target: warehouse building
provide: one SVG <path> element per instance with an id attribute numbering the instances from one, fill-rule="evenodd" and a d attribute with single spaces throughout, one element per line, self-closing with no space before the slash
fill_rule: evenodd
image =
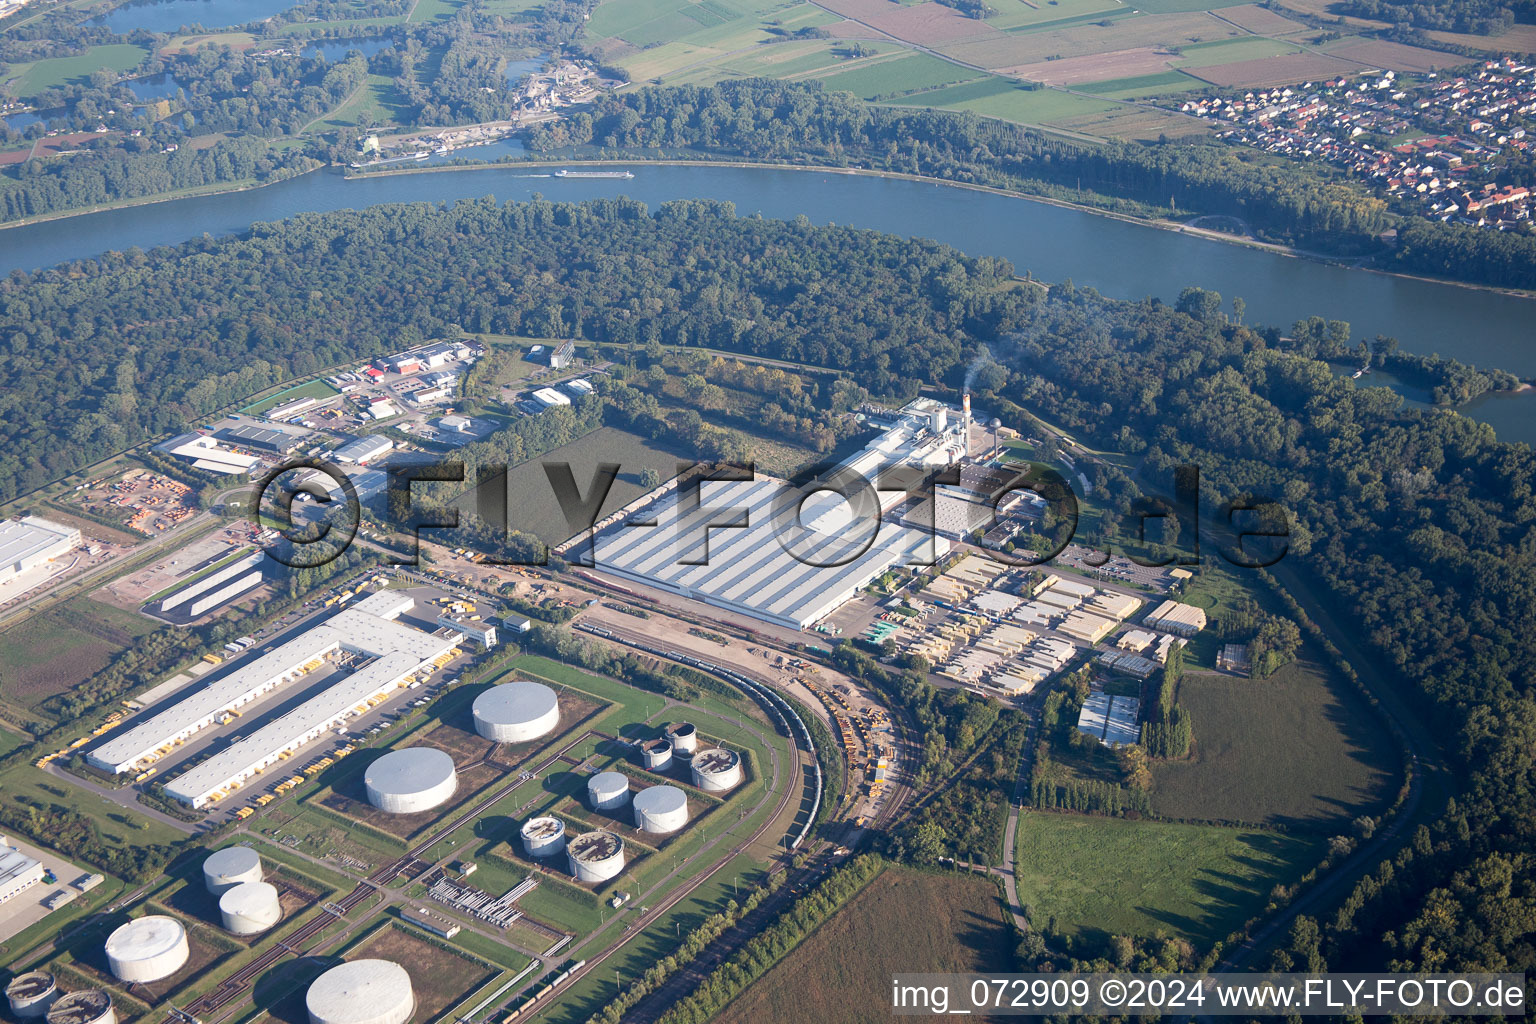
<path id="1" fill-rule="evenodd" d="M 378 458 L 393 449 L 394 445 L 393 441 L 381 435 L 372 435 L 347 442 L 336 449 L 333 454 L 337 462 L 361 465 Z"/>
<path id="2" fill-rule="evenodd" d="M 798 629 L 809 627 L 853 597 L 858 590 L 893 566 L 929 563 L 948 554 L 950 541 L 884 519 L 883 513 L 907 499 L 902 490 L 874 492 L 883 516 L 874 531 L 873 506 L 864 522 L 854 523 L 850 503 L 834 490 L 817 491 L 800 504 L 785 481 L 765 476 L 751 481 L 701 483 L 697 507 L 683 505 L 677 487 L 622 516 L 597 536 L 593 561 L 596 569 L 739 613 Z M 873 483 L 882 469 L 897 466 L 934 469 L 956 456 L 954 437 L 928 431 L 925 417 L 904 413 L 893 427 L 842 465 L 839 472 Z M 773 517 L 782 510 L 786 521 L 776 525 Z M 730 522 L 745 523 L 736 529 L 717 525 Z"/>
<path id="3" fill-rule="evenodd" d="M 214 572 L 174 591 L 159 602 L 159 610 L 163 613 L 171 611 L 192 600 L 221 589 L 227 584 L 247 575 L 260 566 L 265 556 L 264 552 L 258 550 L 236 560 Z"/>
<path id="4" fill-rule="evenodd" d="M 191 462 L 194 468 L 227 475 L 249 475 L 260 467 L 260 459 L 255 456 L 238 453 L 219 445 L 217 439 L 211 436 L 190 433 L 182 435 L 156 446 L 156 451 Z"/>
<path id="5" fill-rule="evenodd" d="M 68 553 L 82 544 L 80 529 L 29 515 L 18 520 L 0 522 L 0 582 L 4 581 Z"/>
<path id="6" fill-rule="evenodd" d="M 845 505 L 840 497 L 823 491 L 806 502 L 802 520 L 810 529 L 794 531 L 810 557 L 800 559 L 779 540 L 772 519 L 774 502 L 788 485 L 773 478 L 754 481 L 704 484 L 699 508 L 681 509 L 676 491 L 667 493 L 631 519 L 655 519 L 656 525 L 641 528 L 625 521 L 599 535 L 593 560 L 596 568 L 733 611 L 799 629 L 819 621 L 892 566 L 927 561 L 931 545 L 941 555 L 948 552 L 948 542 L 893 523 L 883 523 L 870 544 L 867 531 L 845 529 L 846 517 L 838 522 L 833 505 Z M 746 528 L 724 529 L 708 525 L 728 521 L 731 509 L 747 509 Z"/>
<path id="7" fill-rule="evenodd" d="M 558 406 L 571 406 L 571 400 L 568 396 L 552 388 L 545 387 L 536 390 L 531 393 L 531 398 L 544 410 Z"/>
<path id="8" fill-rule="evenodd" d="M 347 718 L 356 703 L 367 703 L 364 696 L 338 710 L 342 692 L 350 699 L 367 689 L 369 697 L 389 690 L 407 677 L 445 661 L 461 637 L 454 633 L 429 634 L 392 621 L 415 604 L 412 598 L 397 591 L 380 591 L 252 661 L 237 664 L 232 670 L 175 705 L 114 736 L 88 754 L 89 763 L 102 770 L 118 774 L 160 758 L 189 737 L 257 698 L 320 667 L 326 655 L 340 650 L 374 659 L 338 684 L 167 785 L 167 793 L 199 807 L 227 780 L 243 780 L 268 763 L 311 738 L 318 723 Z"/>
<path id="9" fill-rule="evenodd" d="M 42 881 L 46 872 L 41 862 L 6 844 L 4 839 L 0 837 L 0 904 L 3 904 L 37 883 Z"/>
<path id="10" fill-rule="evenodd" d="M 277 454 L 285 454 L 293 450 L 301 442 L 301 438 L 291 433 L 279 430 L 247 424 L 221 429 L 217 434 L 220 439 L 236 446 Z"/>
<path id="11" fill-rule="evenodd" d="M 1207 624 L 1206 613 L 1200 608 L 1171 600 L 1166 600 L 1149 613 L 1144 622 L 1148 625 L 1185 637 L 1192 637 L 1205 628 Z"/>

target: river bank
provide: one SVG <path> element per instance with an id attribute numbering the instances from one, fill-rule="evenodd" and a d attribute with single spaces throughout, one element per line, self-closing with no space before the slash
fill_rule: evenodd
<path id="1" fill-rule="evenodd" d="M 1145 216 L 1022 190 L 911 173 L 866 168 L 767 161 L 632 157 L 589 159 L 562 159 L 529 155 L 521 158 L 401 166 L 355 174 L 338 165 L 327 165 L 272 181 L 233 183 L 176 193 L 141 197 L 81 209 L 42 215 L 0 224 L 0 242 L 5 231 L 101 213 L 156 205 L 188 198 L 229 195 L 256 191 L 312 174 L 331 173 L 349 182 L 391 176 L 565 166 L 598 167 L 634 165 L 768 170 L 804 173 L 838 174 L 928 184 L 1038 203 L 1133 225 L 1177 233 L 1204 240 L 1407 281 L 1421 281 L 1521 299 L 1536 299 L 1536 292 L 1382 269 L 1358 258 L 1344 258 L 1258 238 L 1200 227 L 1172 218 Z"/>

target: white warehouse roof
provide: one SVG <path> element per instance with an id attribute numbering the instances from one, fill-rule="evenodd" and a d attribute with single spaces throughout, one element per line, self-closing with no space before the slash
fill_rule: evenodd
<path id="1" fill-rule="evenodd" d="M 389 602 L 397 603 L 402 599 L 391 592 L 381 592 L 250 662 L 237 664 L 236 668 L 180 702 L 117 735 L 90 752 L 87 759 L 98 768 L 112 772 L 125 771 L 160 748 L 205 728 L 232 708 L 241 706 L 290 680 L 305 664 L 341 648 L 376 657 L 397 651 L 413 656 L 418 663 L 431 660 L 454 645 L 446 640 L 368 613 L 366 607 L 384 607 L 383 594 L 390 594 Z"/>
<path id="2" fill-rule="evenodd" d="M 80 529 L 54 523 L 43 518 L 29 516 L 16 521 L 0 522 L 0 571 L 10 568 L 20 572 L 81 544 Z"/>
<path id="3" fill-rule="evenodd" d="M 554 389 L 545 387 L 534 391 L 531 397 L 545 408 L 561 405 L 570 405 L 571 401 L 569 397 Z"/>
<path id="4" fill-rule="evenodd" d="M 817 516 L 807 501 L 803 520 L 807 531 L 796 531 L 795 542 L 805 544 L 816 562 L 851 561 L 830 567 L 807 564 L 785 549 L 774 533 L 773 501 L 789 485 L 771 477 L 748 482 L 707 482 L 701 485 L 700 507 L 681 515 L 675 490 L 645 509 L 642 515 L 656 518 L 656 527 L 630 526 L 624 521 L 600 534 L 595 545 L 595 568 L 776 623 L 802 628 L 818 621 L 891 566 L 927 559 L 931 541 L 938 556 L 948 553 L 948 541 L 889 522 L 883 522 L 873 543 L 861 552 L 869 530 L 847 530 L 838 520 L 836 505 Z M 708 530 L 708 565 L 684 564 L 705 558 L 706 522 L 730 520 L 730 508 L 748 509 L 747 528 Z M 810 525 L 819 522 L 828 532 L 809 534 Z"/>
<path id="5" fill-rule="evenodd" d="M 195 808 L 205 805 L 214 794 L 241 783 L 280 759 L 282 753 L 300 747 L 352 715 L 356 708 L 395 689 L 402 679 L 421 668 L 424 663 L 411 654 L 392 652 L 381 657 L 175 779 L 165 787 L 166 794 Z M 452 641 L 440 639 L 443 652 L 452 647 Z"/>

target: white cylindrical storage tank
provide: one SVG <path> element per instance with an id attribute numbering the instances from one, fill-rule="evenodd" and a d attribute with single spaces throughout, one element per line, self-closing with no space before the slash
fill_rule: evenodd
<path id="1" fill-rule="evenodd" d="M 666 734 L 672 746 L 674 753 L 687 754 L 696 751 L 698 747 L 698 735 L 696 727 L 691 723 L 681 722 L 669 725 L 666 729 Z"/>
<path id="2" fill-rule="evenodd" d="M 393 962 L 380 959 L 361 959 L 341 964 L 320 975 L 307 989 L 306 1006 L 311 1024 L 405 1024 L 414 1013 L 416 1004 L 410 978 L 404 968 Z"/>
<path id="3" fill-rule="evenodd" d="M 225 892 L 219 900 L 219 910 L 224 927 L 233 934 L 242 936 L 258 934 L 270 928 L 281 919 L 281 911 L 278 890 L 268 882 L 243 882 Z"/>
<path id="4" fill-rule="evenodd" d="M 563 852 L 566 847 L 566 826 L 562 820 L 554 817 L 544 816 L 531 819 L 520 829 L 520 835 L 527 855 L 534 858 L 551 857 Z"/>
<path id="5" fill-rule="evenodd" d="M 642 790 L 635 795 L 633 801 L 636 825 L 644 832 L 660 834 L 674 832 L 683 827 L 688 821 L 687 797 L 683 791 L 675 786 L 659 785 Z"/>
<path id="6" fill-rule="evenodd" d="M 52 973 L 41 970 L 22 973 L 12 979 L 4 990 L 12 1016 L 19 1019 L 26 1019 L 43 1017 L 58 997 L 56 979 Z"/>
<path id="7" fill-rule="evenodd" d="M 623 807 L 629 798 L 629 782 L 628 777 L 619 772 L 605 771 L 592 776 L 588 783 L 588 792 L 591 805 L 594 810 L 606 811 Z"/>
<path id="8" fill-rule="evenodd" d="M 560 716 L 557 694 L 550 687 L 536 682 L 514 681 L 493 687 L 478 695 L 471 706 L 476 732 L 482 737 L 501 743 L 520 743 L 529 741 L 551 732 L 558 724 Z"/>
<path id="9" fill-rule="evenodd" d="M 69 993 L 56 999 L 46 1016 L 46 1024 L 116 1024 L 115 1010 L 109 993 L 96 989 L 87 989 Z"/>
<path id="10" fill-rule="evenodd" d="M 234 846 L 217 851 L 209 855 L 203 863 L 203 875 L 208 892 L 217 896 L 241 883 L 262 881 L 264 876 L 259 856 L 255 850 L 246 846 Z"/>
<path id="11" fill-rule="evenodd" d="M 624 845 L 621 836 L 606 830 L 595 830 L 578 836 L 570 842 L 567 850 L 571 872 L 579 882 L 597 883 L 612 879 L 622 871 L 625 863 Z"/>
<path id="12" fill-rule="evenodd" d="M 665 738 L 658 738 L 642 745 L 641 750 L 645 768 L 652 771 L 664 771 L 671 766 L 673 754 L 671 743 Z"/>
<path id="13" fill-rule="evenodd" d="M 733 788 L 742 781 L 742 771 L 740 757 L 737 753 L 723 748 L 713 748 L 695 753 L 692 762 L 692 773 L 695 785 L 708 792 L 721 792 Z"/>
<path id="14" fill-rule="evenodd" d="M 114 930 L 106 941 L 105 950 L 111 972 L 119 980 L 130 983 L 145 983 L 160 980 L 177 972 L 188 960 L 190 953 L 186 930 L 176 919 L 162 915 L 150 915 L 135 919 Z"/>
<path id="15" fill-rule="evenodd" d="M 452 797 L 456 791 L 457 781 L 453 759 L 445 752 L 431 747 L 413 747 L 393 751 L 372 762 L 365 771 L 364 782 L 368 800 L 375 807 L 389 813 L 404 814 L 422 812 L 441 805 Z"/>

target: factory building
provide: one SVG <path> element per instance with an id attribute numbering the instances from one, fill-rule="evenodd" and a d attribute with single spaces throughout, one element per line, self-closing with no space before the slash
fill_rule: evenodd
<path id="1" fill-rule="evenodd" d="M 130 921 L 114 930 L 107 939 L 105 949 L 109 967 L 114 977 L 126 983 L 148 983 L 171 976 L 183 967 L 189 958 L 190 952 L 186 930 L 177 919 L 162 915 L 148 915 Z"/>
<path id="2" fill-rule="evenodd" d="M 591 394 L 595 391 L 593 384 L 588 380 L 584 378 L 577 378 L 565 382 L 564 387 L 576 397 L 580 397 Z"/>
<path id="3" fill-rule="evenodd" d="M 722 748 L 713 748 L 695 753 L 691 763 L 693 781 L 698 788 L 707 792 L 722 792 L 732 789 L 742 781 L 742 768 L 740 756 L 735 752 Z"/>
<path id="4" fill-rule="evenodd" d="M 401 965 L 379 959 L 361 959 L 341 964 L 319 975 L 306 992 L 306 1007 L 310 1024 L 405 1024 L 415 1012 L 416 1003 L 409 975 Z"/>
<path id="5" fill-rule="evenodd" d="M 1207 626 L 1207 616 L 1201 608 L 1171 600 L 1165 600 L 1152 611 L 1144 620 L 1146 624 L 1186 638 L 1194 636 Z"/>
<path id="6" fill-rule="evenodd" d="M 481 736 L 499 743 L 525 743 L 549 733 L 558 725 L 560 714 L 557 695 L 554 690 L 543 684 L 525 681 L 515 681 L 493 687 L 478 695 L 472 705 L 472 715 L 476 732 Z"/>
<path id="7" fill-rule="evenodd" d="M 461 926 L 453 920 L 426 907 L 408 905 L 401 908 L 400 913 L 405 920 L 445 939 L 453 939 L 461 930 Z"/>
<path id="8" fill-rule="evenodd" d="M 43 880 L 46 871 L 41 862 L 6 844 L 4 839 L 0 837 L 0 904 L 3 904 Z"/>
<path id="9" fill-rule="evenodd" d="M 562 369 L 571 365 L 575 358 L 575 340 L 566 340 L 554 346 L 539 344 L 531 346 L 527 354 L 528 361 L 547 363 L 551 368 Z"/>
<path id="10" fill-rule="evenodd" d="M 333 454 L 337 462 L 363 465 L 382 456 L 393 449 L 394 445 L 392 439 L 376 434 L 349 441 L 337 448 Z"/>
<path id="11" fill-rule="evenodd" d="M 265 553 L 259 550 L 235 560 L 223 568 L 174 591 L 159 602 L 159 612 L 171 611 L 192 600 L 221 589 L 230 582 L 244 577 L 261 565 Z"/>
<path id="12" fill-rule="evenodd" d="M 282 422 L 290 420 L 317 406 L 320 401 L 314 397 L 300 397 L 268 409 L 265 415 L 268 420 Z"/>
<path id="13" fill-rule="evenodd" d="M 0 582 L 4 581 L 68 553 L 82 544 L 81 532 L 78 528 L 62 525 L 36 516 L 30 516 L 15 520 L 0 522 Z"/>
<path id="14" fill-rule="evenodd" d="M 281 918 L 279 894 L 275 886 L 263 881 L 242 882 L 224 892 L 219 901 L 219 911 L 224 928 L 236 936 L 249 936 L 259 934 L 276 925 Z"/>
<path id="15" fill-rule="evenodd" d="M 457 776 L 452 758 L 444 751 L 428 747 L 411 747 L 394 750 L 371 763 L 364 773 L 364 785 L 370 805 L 388 813 L 409 814 L 430 810 L 448 801 L 457 790 Z"/>
<path id="16" fill-rule="evenodd" d="M 804 500 L 785 482 L 768 476 L 749 481 L 707 481 L 696 490 L 679 486 L 619 516 L 596 536 L 593 564 L 598 570 L 776 624 L 802 630 L 825 617 L 892 566 L 928 563 L 950 551 L 949 541 L 886 519 L 886 513 L 908 499 L 902 490 L 875 490 L 883 471 L 896 467 L 924 470 L 941 468 L 960 456 L 961 442 L 951 433 L 933 434 L 927 414 L 908 410 L 880 437 L 841 465 L 833 478 L 850 485 L 851 502 L 835 490 L 817 490 Z"/>
<path id="17" fill-rule="evenodd" d="M 90 764 L 106 772 L 121 773 L 158 759 L 191 736 L 240 708 L 322 666 L 326 655 L 340 650 L 374 659 L 336 685 L 193 769 L 167 786 L 167 793 L 196 806 L 210 801 L 216 791 L 238 783 L 342 719 L 358 704 L 390 690 L 408 677 L 444 663 L 460 638 L 456 635 L 428 634 L 392 621 L 415 602 L 396 591 L 380 591 L 252 661 L 238 662 L 229 672 L 170 707 L 107 740 L 87 754 Z"/>
<path id="18" fill-rule="evenodd" d="M 218 437 L 232 445 L 279 455 L 286 454 L 299 445 L 301 438 L 289 432 L 247 424 L 242 424 L 237 426 L 224 428 L 216 433 Z"/>
<path id="19" fill-rule="evenodd" d="M 46 1024 L 116 1024 L 116 1015 L 111 995 L 105 991 L 97 989 L 86 989 L 69 993 L 57 999 L 49 1009 L 45 1018 Z"/>
<path id="20" fill-rule="evenodd" d="M 544 410 L 558 406 L 569 406 L 573 403 L 568 396 L 552 388 L 547 387 L 538 389 L 532 392 L 530 397 Z"/>
<path id="21" fill-rule="evenodd" d="M 567 853 L 571 872 L 578 881 L 589 883 L 600 883 L 616 877 L 623 869 L 625 864 L 625 850 L 622 838 L 613 832 L 605 830 L 596 830 L 579 835 L 568 844 Z"/>
<path id="22" fill-rule="evenodd" d="M 259 855 L 253 848 L 246 846 L 233 846 L 212 853 L 204 860 L 202 869 L 205 887 L 210 894 L 218 896 L 241 884 L 262 881 L 264 877 Z"/>
<path id="23" fill-rule="evenodd" d="M 442 431 L 456 433 L 467 433 L 471 431 L 472 421 L 470 417 L 459 415 L 450 415 L 439 418 L 438 425 Z"/>
<path id="24" fill-rule="evenodd" d="M 674 832 L 682 828 L 688 821 L 687 797 L 683 790 L 671 785 L 658 785 L 642 790 L 634 796 L 633 805 L 636 826 L 646 833 L 663 834 Z"/>
<path id="25" fill-rule="evenodd" d="M 475 617 L 445 612 L 439 615 L 437 624 L 457 631 L 481 644 L 482 649 L 489 650 L 497 646 L 498 640 L 495 626 L 492 622 Z"/>
<path id="26" fill-rule="evenodd" d="M 590 805 L 594 810 L 605 811 L 612 811 L 623 807 L 629 801 L 629 779 L 622 772 L 606 771 L 593 775 L 588 782 L 588 793 Z"/>
<path id="27" fill-rule="evenodd" d="M 56 980 L 52 973 L 41 969 L 16 975 L 6 986 L 5 993 L 12 1017 L 22 1020 L 44 1017 L 59 995 Z"/>
<path id="28" fill-rule="evenodd" d="M 552 857 L 566 850 L 566 827 L 563 821 L 554 817 L 545 816 L 532 818 L 521 827 L 520 834 L 526 855 L 533 858 Z"/>
<path id="29" fill-rule="evenodd" d="M 260 467 L 260 459 L 255 456 L 242 454 L 221 446 L 215 437 L 191 433 L 174 438 L 155 447 L 156 451 L 191 462 L 194 468 L 226 475 L 250 475 Z"/>

